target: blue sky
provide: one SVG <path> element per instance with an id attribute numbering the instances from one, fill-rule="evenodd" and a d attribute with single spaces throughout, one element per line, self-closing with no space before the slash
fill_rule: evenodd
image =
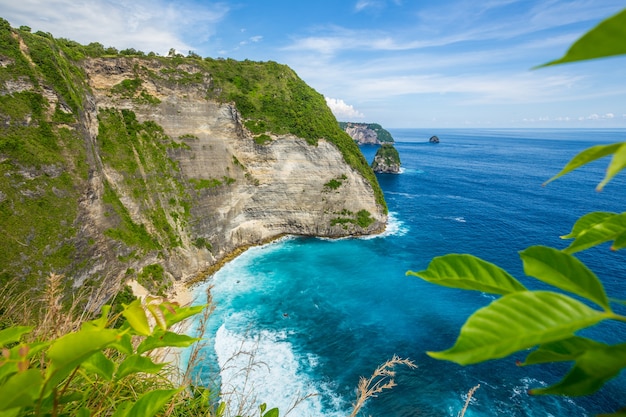
<path id="1" fill-rule="evenodd" d="M 572 42 L 603 19 L 626 7 L 624 0 L 438 0 L 434 1 L 384 0 L 227 0 L 223 1 L 119 0 L 0 0 L 0 15 L 15 27 L 24 25 L 83 43 L 97 42 L 120 49 L 131 47 L 164 55 L 172 47 L 185 54 L 190 50 L 203 56 L 265 61 L 272 60 L 289 65 L 310 85 L 324 95 L 339 120 L 377 122 L 388 128 L 410 127 L 586 127 L 595 128 L 626 127 L 626 56 L 535 70 L 531 67 L 561 56 Z"/>

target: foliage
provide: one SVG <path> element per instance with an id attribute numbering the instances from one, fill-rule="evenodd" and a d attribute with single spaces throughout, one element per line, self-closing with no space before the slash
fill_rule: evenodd
<path id="1" fill-rule="evenodd" d="M 83 106 L 82 102 L 83 92 L 86 88 L 85 78 L 84 74 L 80 68 L 69 61 L 63 51 L 62 43 L 57 43 L 51 35 L 38 32 L 32 35 L 30 32 L 22 31 L 21 35 L 28 48 L 30 58 L 36 66 L 36 75 L 44 79 L 45 82 L 53 86 L 55 90 L 74 112 L 81 110 Z"/>
<path id="2" fill-rule="evenodd" d="M 555 394 L 573 396 L 587 395 L 596 391 L 626 368 L 626 343 L 608 344 L 579 336 L 579 331 L 602 322 L 626 322 L 626 316 L 614 311 L 614 305 L 624 303 L 610 297 L 605 291 L 600 280 L 585 264 L 575 257 L 575 253 L 612 241 L 612 251 L 626 248 L 626 213 L 593 212 L 583 216 L 574 225 L 570 233 L 562 238 L 574 240 L 563 250 L 542 246 L 532 246 L 520 253 L 525 274 L 535 278 L 548 286 L 549 290 L 529 290 L 510 274 L 495 265 L 470 255 L 452 254 L 433 259 L 426 270 L 406 273 L 440 285 L 502 295 L 489 305 L 476 311 L 465 322 L 455 343 L 451 348 L 440 352 L 427 352 L 431 356 L 465 365 L 504 357 L 516 352 L 536 347 L 521 365 L 529 365 L 556 362 L 571 362 L 571 369 L 560 381 L 551 386 L 530 390 L 534 394 Z M 550 64 L 596 58 L 626 52 L 626 9 L 617 15 L 607 19 L 576 42 L 565 57 Z M 579 153 L 556 175 L 549 182 L 596 159 L 612 155 L 605 177 L 598 186 L 599 190 L 626 166 L 626 142 L 592 147 Z M 623 416 L 623 410 L 611 415 Z"/>
<path id="3" fill-rule="evenodd" d="M 128 97 L 126 98 L 133 97 L 137 93 L 138 89 L 142 86 L 143 82 L 140 78 L 135 78 L 133 79 L 125 79 L 111 88 L 111 92 L 115 94 L 119 94 L 123 97 Z"/>
<path id="4" fill-rule="evenodd" d="M 137 282 L 147 289 L 150 293 L 159 295 L 160 296 L 165 296 L 167 291 L 171 286 L 171 282 L 165 278 L 165 272 L 163 267 L 159 264 L 151 264 L 143 267 L 141 271 L 137 276 Z"/>
<path id="5" fill-rule="evenodd" d="M 343 173 L 340 177 L 331 179 L 330 181 L 324 184 L 324 187 L 330 190 L 335 190 L 339 188 L 347 178 L 348 177 L 344 174 Z"/>
<path id="6" fill-rule="evenodd" d="M 199 179 L 192 179 L 188 180 L 193 184 L 195 190 L 200 191 L 198 190 L 206 189 L 215 188 L 225 184 L 230 185 L 237 181 L 234 178 L 223 176 L 222 180 L 215 178 L 203 179 L 205 178 Z"/>
<path id="7" fill-rule="evenodd" d="M 254 139 L 255 143 L 259 145 L 263 145 L 272 141 L 271 137 L 268 135 L 264 133 L 254 137 Z"/>
<path id="8" fill-rule="evenodd" d="M 203 237 L 199 237 L 194 240 L 193 244 L 196 248 L 200 249 L 204 248 L 210 251 L 211 251 L 212 247 L 211 243 L 205 238 Z"/>
<path id="9" fill-rule="evenodd" d="M 0 68 L 0 82 L 17 81 L 30 88 L 24 90 L 8 91 L 0 96 L 0 117 L 3 121 L 0 131 L 0 223 L 5 239 L 0 240 L 0 252 L 2 256 L 2 275 L 21 276 L 25 287 L 32 286 L 40 277 L 41 271 L 62 270 L 74 263 L 76 249 L 74 221 L 78 211 L 75 203 L 78 199 L 81 182 L 88 177 L 88 168 L 84 162 L 85 152 L 79 133 L 70 126 L 76 122 L 75 113 L 67 112 L 68 106 L 60 107 L 63 97 L 54 105 L 48 101 L 40 86 L 58 79 L 62 84 L 65 80 L 63 73 L 73 79 L 73 74 L 65 72 L 67 62 L 59 55 L 57 50 L 37 55 L 38 59 L 55 70 L 57 75 L 44 76 L 36 67 L 30 65 L 26 55 L 22 53 L 17 39 L 6 21 L 2 21 L 0 28 L 0 48 L 8 64 Z M 50 40 L 33 34 L 23 28 L 25 35 L 31 39 L 35 52 L 40 44 L 45 45 Z"/>
<path id="10" fill-rule="evenodd" d="M 400 165 L 400 158 L 399 154 L 397 150 L 393 145 L 389 144 L 383 144 L 377 151 L 373 161 L 372 166 L 375 170 L 381 163 L 388 166 L 393 165 Z"/>
<path id="11" fill-rule="evenodd" d="M 172 408 L 187 395 L 182 387 L 177 388 L 163 378 L 165 363 L 154 362 L 154 355 L 158 349 L 190 346 L 199 339 L 172 332 L 172 326 L 203 311 L 204 306 L 184 307 L 155 298 L 148 298 L 144 304 L 136 300 L 125 306 L 120 313 L 112 316 L 110 306 L 105 306 L 99 318 L 83 323 L 80 329 L 57 336 L 53 336 L 40 340 L 33 338 L 33 326 L 13 326 L 0 331 L 0 345 L 2 352 L 0 363 L 0 416 L 93 415 L 136 416 L 156 416 L 167 405 Z M 123 323 L 116 329 L 110 325 L 119 318 Z"/>
<path id="12" fill-rule="evenodd" d="M 167 151 L 168 147 L 180 146 L 163 132 L 162 127 L 151 121 L 140 123 L 132 110 L 102 109 L 99 113 L 99 133 L 98 138 L 103 162 L 123 174 L 123 183 L 116 186 L 123 186 L 122 192 L 132 196 L 137 205 L 142 207 L 142 216 L 153 225 L 154 234 L 148 233 L 144 225 L 133 219 L 117 195 L 118 191 L 109 183 L 105 195 L 105 202 L 110 204 L 119 219 L 119 224 L 115 229 L 119 229 L 116 233 L 108 232 L 109 236 L 122 241 L 131 246 L 138 246 L 148 250 L 168 246 L 172 247 L 180 246 L 181 242 L 175 227 L 176 223 L 183 225 L 188 217 L 188 212 L 181 204 L 188 197 L 184 186 L 176 174 L 178 167 L 169 157 Z M 173 201 L 182 207 L 169 207 L 165 204 L 166 196 L 178 196 Z M 145 173 L 159 173 L 149 175 Z"/>
<path id="13" fill-rule="evenodd" d="M 330 226 L 338 225 L 342 225 L 344 229 L 347 229 L 347 225 L 350 224 L 357 225 L 362 228 L 366 228 L 370 226 L 375 220 L 371 217 L 371 213 L 367 210 L 363 209 L 356 213 L 354 213 L 346 209 L 339 213 L 343 217 L 338 217 L 331 219 Z"/>
<path id="14" fill-rule="evenodd" d="M 615 15 L 603 21 L 594 28 L 585 34 L 572 45 L 563 57 L 549 62 L 540 66 L 541 67 L 559 64 L 626 54 L 626 27 L 626 8 Z"/>
<path id="15" fill-rule="evenodd" d="M 111 93 L 119 95 L 123 98 L 131 99 L 139 104 L 150 104 L 155 105 L 159 104 L 161 100 L 150 94 L 144 89 L 142 89 L 143 82 L 141 78 L 134 78 L 132 79 L 125 79 L 111 88 Z"/>
<path id="16" fill-rule="evenodd" d="M 113 188 L 106 182 L 103 198 L 104 203 L 108 205 L 119 218 L 119 222 L 116 227 L 105 230 L 105 235 L 113 239 L 121 241 L 132 247 L 139 247 L 148 250 L 158 249 L 161 247 L 157 240 L 147 232 L 145 225 L 135 223 L 131 217 L 129 212 L 120 200 Z"/>

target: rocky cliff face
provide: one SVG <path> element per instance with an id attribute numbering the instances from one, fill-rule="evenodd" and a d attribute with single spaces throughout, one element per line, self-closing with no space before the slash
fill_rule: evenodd
<path id="1" fill-rule="evenodd" d="M 394 139 L 388 131 L 382 128 L 379 124 L 373 123 L 364 123 L 340 122 L 341 128 L 359 145 L 379 145 L 385 143 L 393 143 Z"/>
<path id="2" fill-rule="evenodd" d="M 210 97 L 215 94 L 214 77 L 204 69 L 187 60 L 165 63 L 164 59 L 126 58 L 96 58 L 83 60 L 80 68 L 86 84 L 79 108 L 68 104 L 67 95 L 55 90 L 45 78 L 34 84 L 26 77 L 3 77 L 2 96 L 11 98 L 25 92 L 42 100 L 49 111 L 34 122 L 31 116 L 19 120 L 0 107 L 6 123 L 1 138 L 6 138 L 13 123 L 29 129 L 49 123 L 55 136 L 66 137 L 67 147 L 55 147 L 63 156 L 58 163 L 30 165 L 0 146 L 4 177 L 17 179 L 11 184 L 0 183 L 0 215 L 15 206 L 16 198 L 27 206 L 33 198 L 24 179 L 28 172 L 47 181 L 39 186 L 40 194 L 46 194 L 45 187 L 51 187 L 49 204 L 69 204 L 62 214 L 64 227 L 44 249 L 66 260 L 53 268 L 43 260 L 30 267 L 29 259 L 45 259 L 45 255 L 33 246 L 5 261 L 28 276 L 42 277 L 52 270 L 65 273 L 73 278 L 75 286 L 104 284 L 111 293 L 127 278 L 137 278 L 162 289 L 160 281 L 192 280 L 240 249 L 287 234 L 338 237 L 382 232 L 386 222 L 386 209 L 378 203 L 372 184 L 350 165 L 335 144 L 322 138 L 315 144 L 290 134 L 265 134 L 261 140 L 247 129 L 235 102 L 221 102 Z M 28 248 L 43 231 L 34 224 L 14 230 L 13 238 Z M 62 177 L 67 173 L 72 179 L 65 178 L 67 191 L 50 183 L 50 177 Z M 2 68 L 10 68 L 16 59 L 3 55 Z M 1 222 L 16 221 L 17 215 L 2 216 Z M 57 113 L 68 114 L 65 121 L 54 121 Z M 30 57 L 27 45 L 21 49 L 25 58 Z M 59 255 L 62 248 L 68 248 L 68 256 Z"/>
<path id="3" fill-rule="evenodd" d="M 377 133 L 373 130 L 369 128 L 367 124 L 357 124 L 349 123 L 345 129 L 346 133 L 352 137 L 359 145 L 376 145 L 380 144 Z"/>

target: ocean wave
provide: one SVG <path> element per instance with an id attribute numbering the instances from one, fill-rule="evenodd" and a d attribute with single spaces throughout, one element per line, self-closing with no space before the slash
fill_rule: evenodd
<path id="1" fill-rule="evenodd" d="M 444 219 L 449 220 L 450 220 L 462 223 L 466 223 L 466 219 L 462 216 L 449 216 L 448 217 L 444 217 Z"/>
<path id="2" fill-rule="evenodd" d="M 407 174 L 424 174 L 425 172 L 425 171 L 418 169 L 407 168 L 401 167 L 400 170 L 400 174 L 406 173 Z"/>
<path id="3" fill-rule="evenodd" d="M 410 230 L 408 226 L 401 220 L 397 217 L 399 213 L 393 212 L 388 212 L 388 220 L 386 228 L 384 232 L 380 234 L 376 235 L 360 237 L 362 239 L 370 239 L 383 238 L 391 236 L 403 236 L 407 234 Z"/>
<path id="4" fill-rule="evenodd" d="M 284 331 L 263 330 L 254 334 L 246 334 L 231 330 L 223 323 L 216 333 L 214 346 L 220 368 L 222 401 L 226 403 L 230 415 L 255 415 L 260 405 L 264 403 L 270 408 L 278 407 L 282 416 L 293 408 L 292 414 L 303 417 L 332 416 L 345 416 L 346 402 L 335 394 L 327 382 L 317 381 L 310 374 L 311 369 L 317 366 L 319 359 L 309 353 L 304 359 L 297 356 L 292 345 L 288 340 L 288 334 Z M 324 407 L 324 402 L 331 405 Z"/>

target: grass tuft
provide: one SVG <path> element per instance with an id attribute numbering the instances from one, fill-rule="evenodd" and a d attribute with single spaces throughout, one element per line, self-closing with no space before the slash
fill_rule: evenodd
<path id="1" fill-rule="evenodd" d="M 418 368 L 410 359 L 402 359 L 395 355 L 391 359 L 380 365 L 368 379 L 361 377 L 357 388 L 357 399 L 353 406 L 353 410 L 349 417 L 355 417 L 357 415 L 368 399 L 376 397 L 385 390 L 389 390 L 396 386 L 395 379 L 396 373 L 394 369 L 397 365 L 404 365 L 412 369 Z"/>

